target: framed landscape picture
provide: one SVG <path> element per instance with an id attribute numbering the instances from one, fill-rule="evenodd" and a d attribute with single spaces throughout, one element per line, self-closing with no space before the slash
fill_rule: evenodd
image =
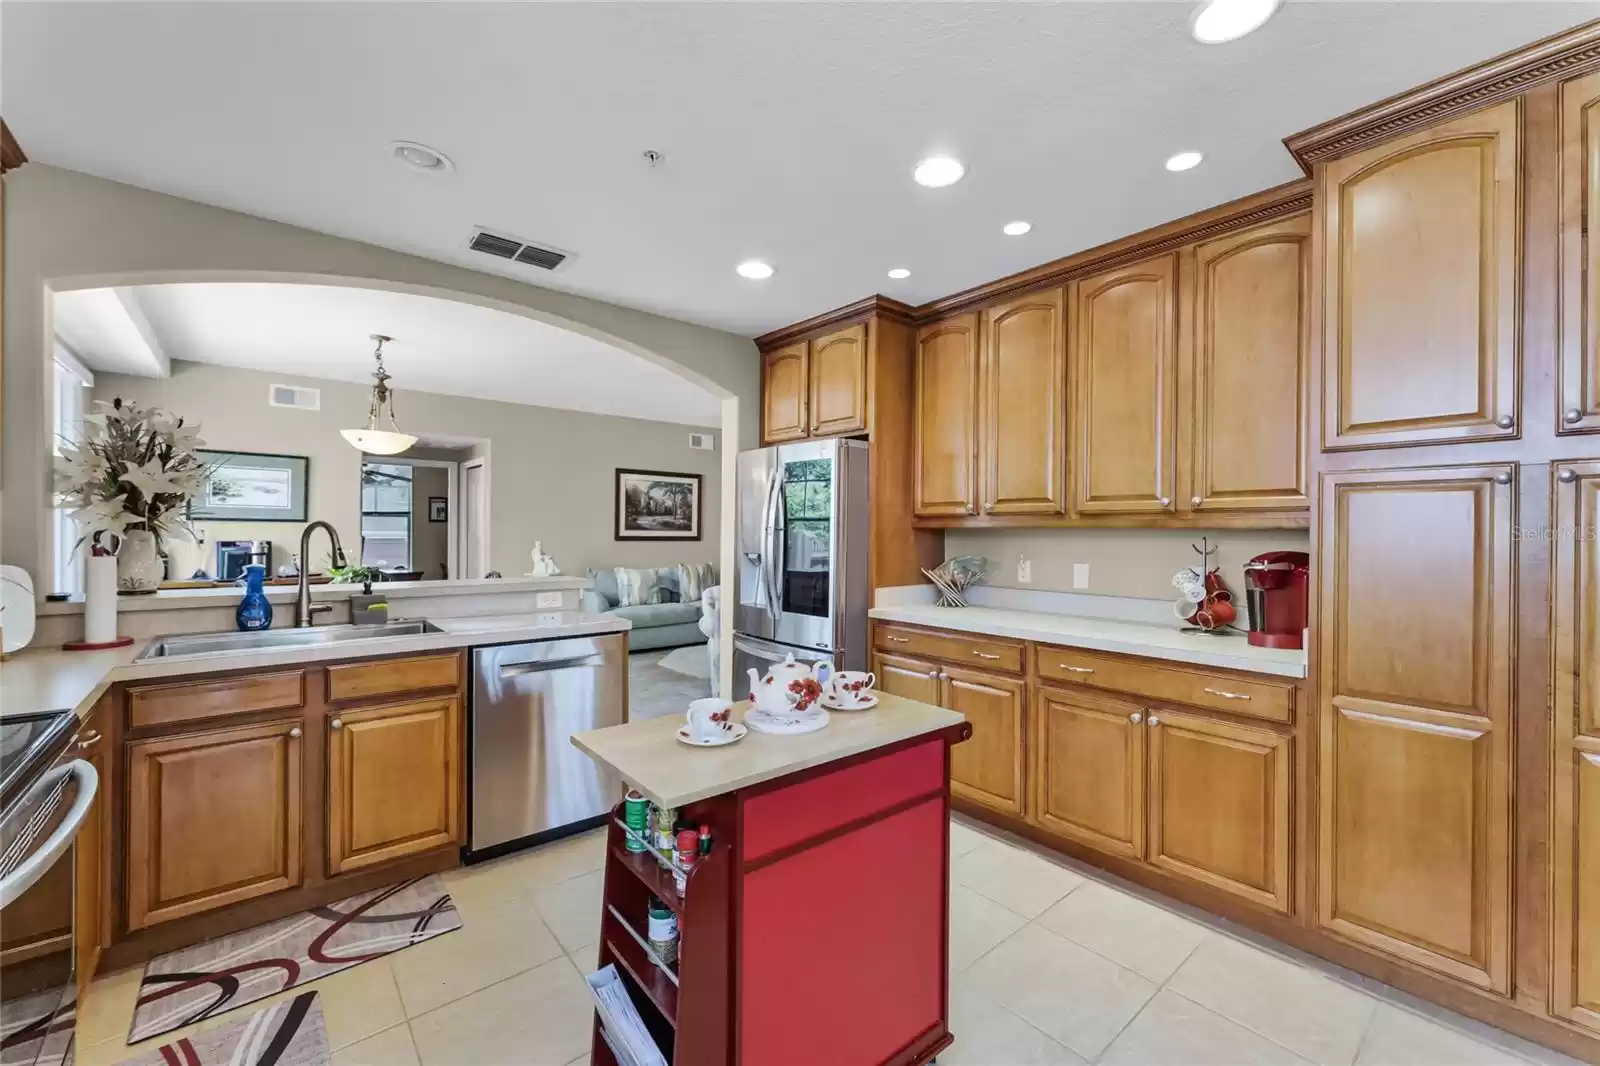
<path id="1" fill-rule="evenodd" d="M 702 496 L 702 475 L 694 474 L 622 469 L 616 469 L 615 501 L 615 540 L 701 540 Z"/>
<path id="2" fill-rule="evenodd" d="M 197 454 L 212 470 L 198 493 L 188 502 L 189 520 L 225 520 L 303 522 L 307 521 L 307 490 L 309 461 L 307 457 L 276 454 L 198 450 Z"/>

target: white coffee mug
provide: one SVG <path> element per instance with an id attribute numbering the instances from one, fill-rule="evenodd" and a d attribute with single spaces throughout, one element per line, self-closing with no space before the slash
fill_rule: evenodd
<path id="1" fill-rule="evenodd" d="M 1203 579 L 1191 568 L 1185 568 L 1174 574 L 1171 584 L 1179 591 L 1181 596 L 1193 603 L 1199 604 L 1205 600 L 1206 592 Z"/>
<path id="2" fill-rule="evenodd" d="M 688 727 L 692 739 L 701 742 L 717 738 L 727 727 L 732 706 L 726 701 L 713 697 L 691 700 L 687 713 Z"/>
<path id="3" fill-rule="evenodd" d="M 833 699 L 840 704 L 849 706 L 865 702 L 870 696 L 870 690 L 875 686 L 876 680 L 875 674 L 861 671 L 836 671 L 830 680 L 830 689 Z"/>

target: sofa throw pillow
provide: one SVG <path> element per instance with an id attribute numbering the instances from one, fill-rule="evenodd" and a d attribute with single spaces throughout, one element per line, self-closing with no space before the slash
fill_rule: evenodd
<path id="1" fill-rule="evenodd" d="M 678 565 L 678 583 L 681 602 L 699 602 L 704 590 L 713 580 L 710 563 L 684 563 Z"/>
<path id="2" fill-rule="evenodd" d="M 654 568 L 638 569 L 615 567 L 615 572 L 618 594 L 618 606 L 623 607 L 644 605 L 658 602 L 659 589 L 657 572 Z"/>

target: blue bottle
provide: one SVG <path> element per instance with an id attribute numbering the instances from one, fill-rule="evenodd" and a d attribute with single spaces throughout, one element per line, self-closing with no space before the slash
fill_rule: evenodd
<path id="1" fill-rule="evenodd" d="M 258 564 L 252 564 L 244 567 L 245 591 L 236 611 L 237 626 L 242 631 L 268 630 L 272 622 L 273 610 L 263 589 L 265 566 Z"/>

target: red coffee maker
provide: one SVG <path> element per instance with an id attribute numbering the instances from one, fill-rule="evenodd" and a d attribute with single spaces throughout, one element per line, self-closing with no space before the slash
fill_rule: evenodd
<path id="1" fill-rule="evenodd" d="M 1248 561 L 1244 568 L 1249 627 L 1247 636 L 1250 644 L 1261 647 L 1284 649 L 1303 649 L 1308 614 L 1309 555 L 1302 552 L 1277 551 L 1260 554 Z"/>

